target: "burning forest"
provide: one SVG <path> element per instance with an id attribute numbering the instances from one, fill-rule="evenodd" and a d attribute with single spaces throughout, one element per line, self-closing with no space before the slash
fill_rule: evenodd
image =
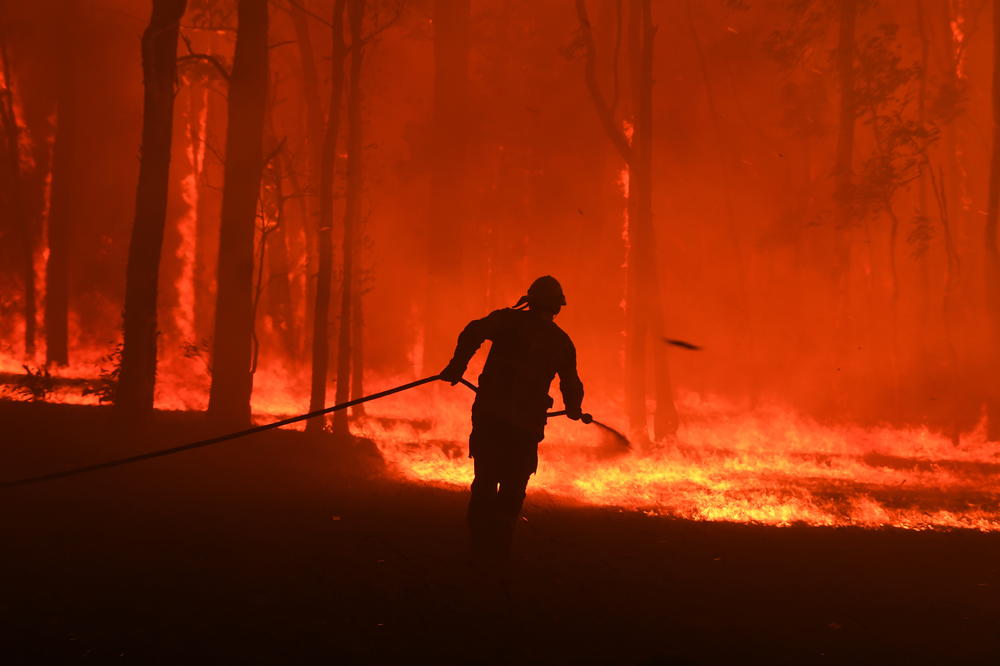
<path id="1" fill-rule="evenodd" d="M 514 305 L 537 276 L 556 275 L 566 297 L 555 323 L 573 339 L 586 416 L 555 397 L 527 501 L 582 511 L 603 509 L 705 526 L 898 530 L 985 538 L 1000 527 L 1000 3 L 987 0 L 297 0 L 0 0 L 0 405 L 11 421 L 65 423 L 57 448 L 8 467 L 0 482 L 27 480 L 288 420 L 282 435 L 337 451 L 367 443 L 380 465 L 378 477 L 415 493 L 466 490 L 474 476 L 469 454 L 470 412 L 489 343 L 473 358 L 460 383 L 438 381 L 466 324 Z M 75 444 L 71 429 L 93 417 L 116 434 L 114 446 Z M 431 381 L 372 401 L 363 398 L 426 378 Z M 39 444 L 29 435 L 4 446 L 26 450 Z M 350 403 L 311 419 L 294 417 Z"/>

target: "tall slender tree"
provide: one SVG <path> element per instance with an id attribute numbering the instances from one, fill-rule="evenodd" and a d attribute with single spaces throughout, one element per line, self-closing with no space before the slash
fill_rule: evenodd
<path id="1" fill-rule="evenodd" d="M 46 264 L 46 289 L 44 313 L 47 364 L 66 365 L 69 361 L 69 311 L 70 253 L 72 221 L 77 212 L 75 203 L 77 190 L 79 115 L 79 90 L 75 51 L 81 47 L 75 29 L 66 29 L 64 34 L 63 57 L 57 80 L 56 126 L 52 160 L 52 177 L 47 231 L 48 253 Z M 67 26 L 75 25 L 81 13 L 79 0 L 71 0 L 65 5 L 63 20 Z"/>
<path id="2" fill-rule="evenodd" d="M 3 76 L 4 88 L 0 90 L 0 125 L 5 143 L 4 165 L 7 175 L 10 214 L 20 245 L 18 254 L 21 266 L 25 328 L 24 333 L 24 351 L 26 359 L 33 357 L 35 352 L 36 324 L 36 293 L 34 255 L 36 234 L 34 221 L 25 194 L 27 175 L 22 168 L 21 145 L 21 131 L 15 111 L 13 79 L 8 50 L 6 30 L 0 28 L 0 70 Z"/>
<path id="3" fill-rule="evenodd" d="M 836 53 L 836 61 L 839 95 L 835 158 L 833 169 L 835 209 L 833 269 L 831 275 L 832 302 L 836 304 L 833 324 L 837 330 L 835 346 L 835 355 L 840 358 L 849 346 L 852 336 L 848 323 L 850 319 L 850 269 L 852 245 L 852 212 L 851 205 L 853 178 L 854 143 L 857 109 L 855 90 L 855 28 L 857 13 L 857 0 L 843 0 L 840 4 L 839 26 Z M 846 391 L 842 383 L 846 373 L 833 373 L 833 390 L 835 397 L 843 400 Z"/>
<path id="4" fill-rule="evenodd" d="M 157 290 L 166 214 L 168 190 L 179 28 L 187 0 L 153 0 L 151 17 L 141 41 L 144 91 L 143 126 L 135 215 L 127 262 L 121 371 L 115 402 L 123 413 L 138 416 L 147 415 L 153 410 L 157 348 Z"/>
<path id="5" fill-rule="evenodd" d="M 305 296 L 306 300 L 304 330 L 312 330 L 315 323 L 315 310 L 318 264 L 318 248 L 322 243 L 318 237 L 319 195 L 325 134 L 325 116 L 308 13 L 304 6 L 297 2 L 290 5 L 302 74 L 299 78 L 302 92 L 301 101 L 305 109 L 307 133 L 305 144 L 307 170 L 304 190 L 295 185 L 299 178 L 294 169 L 288 169 L 289 178 L 296 190 L 307 192 L 312 196 L 301 196 L 297 198 L 298 208 L 301 215 L 306 246 L 306 271 Z M 314 419 L 307 422 L 307 428 L 322 427 L 322 422 Z M 310 344 L 307 337 L 303 344 Z"/>
<path id="6" fill-rule="evenodd" d="M 838 110 L 838 124 L 834 171 L 838 208 L 838 223 L 845 228 L 850 218 L 850 195 L 856 119 L 855 78 L 855 28 L 857 11 L 856 0 L 843 0 L 840 4 L 839 31 L 836 59 L 840 96 Z"/>
<path id="7" fill-rule="evenodd" d="M 233 425 L 249 424 L 252 387 L 251 361 L 252 351 L 254 248 L 255 223 L 262 170 L 262 147 L 268 84 L 268 0 L 238 0 L 238 30 L 230 86 L 218 264 L 218 283 L 209 412 L 215 419 Z"/>
<path id="8" fill-rule="evenodd" d="M 351 342 L 351 390 L 350 395 L 352 400 L 363 397 L 364 391 L 365 348 L 364 339 L 364 301 L 365 285 L 362 249 L 363 243 L 359 240 L 364 237 L 363 226 L 354 231 L 358 237 L 356 253 L 355 270 L 356 278 L 355 282 L 351 316 L 352 335 Z M 352 415 L 357 416 L 365 415 L 365 404 L 359 404 L 352 408 Z"/>
<path id="9" fill-rule="evenodd" d="M 326 387 L 329 371 L 330 322 L 330 309 L 332 290 L 333 268 L 334 179 L 336 168 L 336 148 L 341 122 L 341 103 L 344 85 L 344 64 L 347 52 L 343 37 L 346 0 L 334 0 L 331 27 L 331 79 L 330 96 L 320 156 L 319 183 L 319 210 L 317 236 L 319 257 L 313 322 L 310 411 L 321 409 L 325 405 Z M 307 423 L 307 430 L 316 431 L 323 429 L 323 420 L 313 419 Z"/>
<path id="10" fill-rule="evenodd" d="M 269 143 L 277 147 L 265 169 L 267 183 L 263 189 L 268 195 L 266 199 L 267 216 L 274 226 L 267 235 L 266 251 L 267 267 L 266 290 L 267 311 L 282 342 L 283 352 L 289 355 L 295 355 L 298 326 L 294 313 L 290 272 L 289 243 L 290 239 L 289 226 L 290 219 L 287 208 L 288 196 L 286 188 L 286 157 L 285 138 L 279 139 L 274 116 L 277 100 L 273 99 L 268 106 L 267 120 L 268 124 L 267 134 Z M 265 243 L 261 240 L 261 252 L 265 252 Z M 275 82 L 275 91 L 279 88 Z"/>
<path id="11" fill-rule="evenodd" d="M 653 46 L 656 28 L 652 21 L 651 0 L 631 0 L 628 5 L 628 22 L 626 33 L 632 100 L 632 131 L 630 139 L 601 92 L 596 75 L 596 49 L 585 0 L 577 0 L 576 5 L 579 22 L 579 38 L 585 60 L 584 76 L 588 91 L 605 131 L 628 167 L 629 176 L 627 202 L 628 226 L 626 308 L 627 333 L 625 367 L 626 408 L 631 430 L 643 437 L 648 430 L 646 410 L 648 351 L 652 351 L 652 370 L 656 408 L 653 417 L 653 438 L 660 440 L 676 432 L 677 420 L 666 350 L 660 339 L 664 332 L 664 317 L 656 257 L 656 237 L 653 219 L 652 193 L 653 175 L 652 129 Z"/>
<path id="12" fill-rule="evenodd" d="M 990 324 L 986 348 L 985 381 L 987 388 L 986 404 L 987 410 L 987 434 L 991 441 L 1000 441 L 1000 385 L 997 380 L 1000 375 L 1000 280 L 1000 249 L 998 245 L 998 218 L 1000 214 L 1000 0 L 994 0 L 993 7 L 994 24 L 992 94 L 993 129 L 987 216 L 984 227 L 985 278 L 986 308 Z"/>
<path id="13" fill-rule="evenodd" d="M 341 298 L 336 393 L 336 403 L 348 401 L 350 395 L 352 348 L 352 308 L 355 302 L 356 279 L 355 270 L 357 231 L 360 224 L 362 175 L 362 149 L 361 80 L 364 51 L 364 39 L 362 32 L 365 10 L 365 0 L 348 0 L 348 20 L 351 39 L 351 59 L 347 109 L 348 130 L 347 145 L 347 190 L 345 199 Z M 334 413 L 333 428 L 335 434 L 348 435 L 348 416 L 345 409 Z"/>
<path id="14" fill-rule="evenodd" d="M 454 307 L 456 287 L 461 288 L 470 277 L 462 267 L 464 228 L 467 215 L 466 175 L 469 140 L 469 62 L 470 0 L 433 0 L 433 39 L 434 71 L 431 140 L 432 150 L 428 151 L 431 184 L 427 224 L 427 280 L 424 298 L 424 344 L 422 361 L 425 369 L 436 371 L 448 360 L 455 331 L 460 329 L 464 312 Z"/>

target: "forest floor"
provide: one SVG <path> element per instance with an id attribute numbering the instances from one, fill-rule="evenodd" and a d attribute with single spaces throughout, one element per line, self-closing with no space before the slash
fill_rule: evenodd
<path id="1" fill-rule="evenodd" d="M 122 663 L 557 664 L 989 664 L 1000 659 L 1000 534 L 753 526 L 679 521 L 602 508 L 568 506 L 531 490 L 515 544 L 516 558 L 505 577 L 477 569 L 466 561 L 463 493 L 387 479 L 371 443 L 274 431 L 179 455 L 42 484 L 0 490 L 0 659 L 5 664 Z M 182 443 L 209 433 L 196 414 L 159 414 L 156 430 L 139 435 L 117 429 L 105 408 L 0 402 L 0 481 Z"/>

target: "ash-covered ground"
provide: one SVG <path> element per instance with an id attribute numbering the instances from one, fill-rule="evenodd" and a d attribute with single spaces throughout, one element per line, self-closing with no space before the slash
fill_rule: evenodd
<path id="1" fill-rule="evenodd" d="M 530 490 L 510 572 L 503 577 L 471 567 L 465 553 L 464 494 L 382 478 L 380 458 L 371 444 L 273 432 L 163 459 L 2 492 L 0 521 L 3 537 L 0 651 L 5 663 L 227 663 L 854 664 L 985 664 L 1000 658 L 1000 535 L 968 531 L 928 532 L 797 527 L 783 528 L 670 520 L 619 510 L 568 506 Z M 0 402 L 4 431 L 0 462 L 4 480 L 174 445 L 212 433 L 195 414 L 159 414 L 155 428 L 143 433 L 122 431 L 103 408 Z"/>

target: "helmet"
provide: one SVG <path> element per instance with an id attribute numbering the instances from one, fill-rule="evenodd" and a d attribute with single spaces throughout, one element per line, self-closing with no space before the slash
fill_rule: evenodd
<path id="1" fill-rule="evenodd" d="M 546 275 L 538 278 L 530 286 L 524 299 L 530 307 L 549 312 L 558 312 L 561 306 L 566 305 L 566 299 L 560 284 L 554 277 Z"/>

